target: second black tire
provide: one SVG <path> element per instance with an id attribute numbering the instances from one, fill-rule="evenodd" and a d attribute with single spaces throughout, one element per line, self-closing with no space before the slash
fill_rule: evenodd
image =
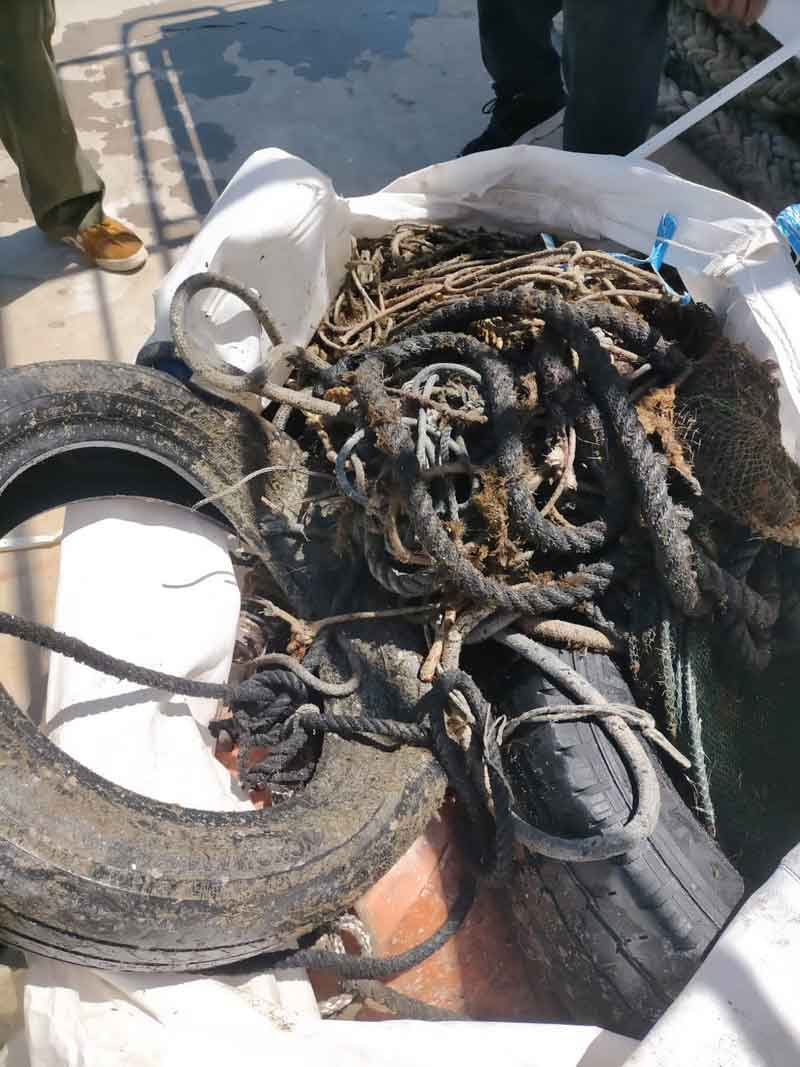
<path id="1" fill-rule="evenodd" d="M 743 894 L 743 881 L 682 800 L 653 751 L 653 760 L 661 786 L 661 812 L 655 832 L 634 854 L 602 862 L 566 863 L 527 854 L 517 869 L 512 893 L 515 930 L 538 982 L 545 976 L 576 1023 L 602 1026 L 633 1037 L 642 1036 L 685 985 L 738 904 Z M 548 832 L 579 838 L 628 821 L 632 808 L 632 790 L 628 773 L 614 745 L 595 721 L 537 724 L 512 751 L 510 769 L 515 791 L 529 820 Z M 529 665 L 517 661 L 508 677 L 507 713 L 511 716 L 536 707 L 574 702 Z M 603 654 L 562 652 L 561 657 L 612 702 L 636 704 L 630 690 L 616 664 Z"/>

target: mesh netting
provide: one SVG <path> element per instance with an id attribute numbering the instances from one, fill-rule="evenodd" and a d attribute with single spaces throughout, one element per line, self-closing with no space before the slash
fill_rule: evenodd
<path id="1" fill-rule="evenodd" d="M 800 543 L 800 470 L 781 445 L 778 392 L 771 366 L 759 361 L 741 346 L 724 345 L 703 359 L 679 391 L 676 412 L 679 431 L 692 456 L 694 470 L 707 499 L 723 511 L 761 536 L 787 544 Z"/>
<path id="2" fill-rule="evenodd" d="M 800 838 L 800 775 L 796 764 L 800 746 L 800 717 L 797 713 L 796 657 L 781 656 L 762 674 L 746 670 L 710 625 L 678 617 L 653 583 L 644 580 L 636 596 L 632 615 L 631 666 L 640 701 L 658 716 L 665 731 L 694 763 L 688 774 L 686 798 L 734 864 L 753 885 L 762 882 Z M 800 552 L 783 549 L 783 582 L 795 587 L 800 573 Z M 795 646 L 798 620 L 794 618 Z"/>
<path id="3" fill-rule="evenodd" d="M 764 674 L 756 675 L 739 670 L 722 648 L 716 647 L 706 628 L 691 623 L 681 642 L 678 668 L 689 668 L 694 677 L 707 771 L 720 843 L 745 877 L 757 882 L 767 877 L 786 852 L 800 839 L 800 779 L 797 762 L 800 745 L 800 717 L 797 713 L 796 659 L 788 658 L 777 659 Z M 685 691 L 678 737 L 686 744 L 690 728 Z"/>

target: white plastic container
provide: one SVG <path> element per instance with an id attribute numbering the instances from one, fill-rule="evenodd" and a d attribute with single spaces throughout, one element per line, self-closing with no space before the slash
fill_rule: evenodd
<path id="1" fill-rule="evenodd" d="M 157 325 L 153 340 L 169 338 L 168 313 L 173 294 L 182 280 L 193 273 L 208 270 L 224 274 L 253 289 L 267 307 L 287 344 L 305 344 L 327 309 L 332 292 L 337 288 L 350 253 L 349 213 L 346 202 L 337 196 L 329 179 L 308 163 L 273 148 L 255 154 L 243 165 L 213 208 L 186 253 L 167 276 L 155 295 Z M 216 289 L 199 294 L 189 305 L 188 324 L 191 333 L 219 357 L 247 372 L 267 358 L 271 343 L 260 330 L 253 313 L 231 294 Z M 274 380 L 284 380 L 289 369 L 277 365 L 273 370 Z"/>

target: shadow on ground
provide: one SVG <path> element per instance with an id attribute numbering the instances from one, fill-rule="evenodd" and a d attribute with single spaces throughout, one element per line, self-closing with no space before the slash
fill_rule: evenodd
<path id="1" fill-rule="evenodd" d="M 157 247 L 176 247 L 186 242 L 186 226 L 205 216 L 233 173 L 254 149 L 274 144 L 310 159 L 340 182 L 343 170 L 367 171 L 358 158 L 381 152 L 372 142 L 382 135 L 395 151 L 391 130 L 370 132 L 370 123 L 383 124 L 365 115 L 385 96 L 386 126 L 392 125 L 391 108 L 407 112 L 415 108 L 415 85 L 399 92 L 377 72 L 374 84 L 369 76 L 373 67 L 406 57 L 416 22 L 438 14 L 441 0 L 337 0 L 336 4 L 309 0 L 284 0 L 242 8 L 214 5 L 155 11 L 150 7 L 131 13 L 116 33 L 120 50 L 103 46 L 102 62 L 120 58 L 125 69 L 123 93 L 131 109 L 134 139 Z M 66 55 L 59 68 L 76 84 L 81 80 L 80 68 L 85 67 L 90 98 L 104 87 L 93 71 L 99 60 L 93 45 L 103 32 L 108 40 L 112 20 L 69 26 L 61 46 Z M 163 156 L 166 144 L 153 141 L 153 128 L 161 123 L 169 135 L 168 164 L 179 166 L 188 197 L 186 218 L 165 217 L 154 160 Z M 414 166 L 430 159 L 414 155 L 409 136 L 402 138 Z M 146 82 L 156 94 L 157 108 L 147 101 Z M 443 76 L 453 71 L 443 66 Z"/>

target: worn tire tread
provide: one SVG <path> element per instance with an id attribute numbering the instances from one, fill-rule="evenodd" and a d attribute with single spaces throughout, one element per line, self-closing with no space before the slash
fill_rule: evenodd
<path id="1" fill-rule="evenodd" d="M 540 856 L 527 858 L 518 866 L 512 896 L 516 928 L 526 954 L 550 978 L 576 1022 L 602 1025 L 638 1037 L 655 1021 L 687 981 L 737 905 L 744 887 L 738 874 L 684 804 L 654 753 L 662 794 L 661 814 L 654 834 L 635 855 L 615 860 L 576 864 L 560 863 Z M 528 733 L 523 756 L 514 759 L 515 777 L 526 781 L 528 815 L 546 830 L 579 837 L 625 821 L 631 812 L 632 791 L 626 770 L 605 732 L 593 721 L 541 725 Z M 632 704 L 632 694 L 611 661 L 602 655 L 563 652 L 562 656 L 610 699 Z M 545 704 L 564 703 L 565 695 L 526 668 L 527 680 L 516 687 L 513 711 L 521 711 L 520 699 Z"/>

